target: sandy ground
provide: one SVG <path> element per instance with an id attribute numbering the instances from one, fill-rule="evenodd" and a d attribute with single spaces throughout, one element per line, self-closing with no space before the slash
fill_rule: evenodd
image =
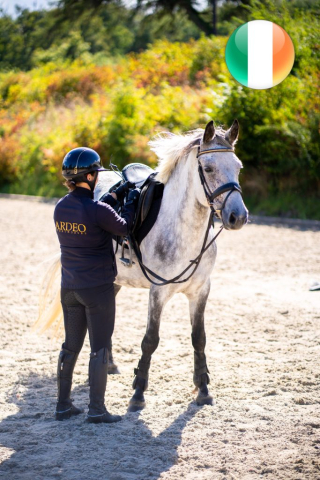
<path id="1" fill-rule="evenodd" d="M 218 259 L 212 278 L 212 288 L 206 311 L 207 355 L 211 378 L 211 391 L 215 398 L 215 406 L 197 407 L 194 401 L 192 378 L 193 362 L 187 300 L 179 294 L 167 305 L 162 320 L 160 345 L 153 358 L 146 408 L 142 413 L 126 413 L 135 366 L 140 355 L 140 344 L 145 330 L 148 291 L 122 288 L 118 298 L 114 351 L 122 375 L 109 377 L 107 403 L 109 411 L 125 416 L 119 425 L 86 425 L 84 414 L 66 422 L 56 422 L 53 418 L 56 391 L 55 376 L 57 356 L 62 339 L 51 340 L 45 335 L 39 336 L 30 329 L 36 318 L 39 286 L 46 266 L 43 262 L 58 251 L 52 218 L 53 205 L 0 198 L 1 291 L 1 345 L 0 477 L 15 480 L 36 480 L 64 478 L 71 480 L 129 480 L 184 479 L 188 480 L 257 479 L 320 479 L 320 328 L 320 292 L 308 292 L 311 282 L 320 279 L 320 231 L 250 224 L 238 232 L 223 232 L 218 241 Z M 86 407 L 88 402 L 87 369 L 89 349 L 87 339 L 75 370 L 73 398 L 79 406 Z"/>

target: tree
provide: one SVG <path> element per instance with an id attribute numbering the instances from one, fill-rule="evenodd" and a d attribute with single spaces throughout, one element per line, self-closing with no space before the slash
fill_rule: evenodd
<path id="1" fill-rule="evenodd" d="M 198 0 L 137 0 L 137 4 L 136 11 L 147 11 L 151 9 L 153 12 L 157 12 L 165 14 L 168 13 L 172 14 L 178 10 L 185 12 L 190 21 L 194 23 L 197 27 L 207 35 L 216 34 L 216 12 L 217 0 L 208 0 L 208 5 L 212 5 L 213 19 L 213 25 L 204 18 L 203 14 L 196 9 L 199 4 Z M 81 14 L 84 10 L 91 9 L 96 9 L 108 3 L 118 3 L 121 5 L 121 0 L 59 0 L 58 5 L 58 9 L 65 15 L 69 17 L 75 14 Z"/>
<path id="2" fill-rule="evenodd" d="M 212 24 L 208 21 L 203 18 L 202 12 L 200 12 L 195 8 L 198 4 L 198 0 L 137 0 L 137 9 L 151 9 L 156 11 L 173 13 L 176 10 L 181 10 L 185 12 L 190 20 L 202 31 L 207 35 L 211 35 L 212 33 L 216 33 L 216 25 L 212 26 Z M 216 0 L 208 0 L 208 3 L 212 4 L 214 13 L 213 17 L 216 18 Z"/>

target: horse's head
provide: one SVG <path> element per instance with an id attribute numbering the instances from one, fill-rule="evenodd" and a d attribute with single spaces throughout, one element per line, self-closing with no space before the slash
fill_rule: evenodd
<path id="1" fill-rule="evenodd" d="M 200 203 L 207 206 L 209 201 L 212 205 L 221 219 L 225 228 L 236 230 L 241 228 L 248 221 L 248 211 L 242 199 L 240 186 L 238 185 L 239 174 L 242 164 L 234 152 L 234 146 L 238 138 L 239 130 L 239 125 L 237 120 L 235 120 L 229 130 L 225 131 L 219 129 L 216 131 L 212 120 L 207 125 L 203 137 L 201 140 L 197 156 L 199 169 L 199 181 L 197 191 L 197 197 Z"/>

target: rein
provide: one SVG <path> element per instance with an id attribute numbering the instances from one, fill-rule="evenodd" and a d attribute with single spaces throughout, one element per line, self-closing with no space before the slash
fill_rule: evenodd
<path id="1" fill-rule="evenodd" d="M 224 226 L 222 225 L 217 233 L 211 241 L 206 245 L 211 225 L 214 225 L 214 215 L 221 219 L 221 213 L 225 205 L 227 200 L 233 191 L 237 191 L 242 194 L 241 186 L 235 182 L 232 182 L 222 185 L 212 192 L 211 191 L 205 178 L 202 166 L 199 160 L 199 157 L 204 154 L 215 152 L 234 152 L 234 149 L 213 149 L 201 151 L 199 145 L 197 154 L 198 164 L 198 170 L 201 183 L 211 211 L 203 243 L 199 254 L 195 259 L 190 261 L 190 265 L 183 270 L 179 275 L 169 280 L 167 280 L 160 276 L 144 265 L 140 248 L 132 234 L 128 235 L 130 240 L 143 274 L 153 285 L 160 286 L 171 284 L 183 283 L 189 280 L 198 268 L 203 255 L 207 251 L 223 230 Z M 226 192 L 229 192 L 219 210 L 214 208 L 213 203 L 216 197 Z M 181 280 L 179 279 L 188 271 L 193 267 L 194 267 L 190 274 L 185 279 Z M 161 282 L 158 283 L 151 279 L 148 273 Z"/>
<path id="2" fill-rule="evenodd" d="M 199 255 L 195 259 L 190 261 L 190 265 L 183 270 L 180 274 L 173 278 L 169 280 L 165 279 L 154 272 L 145 265 L 143 263 L 140 249 L 134 237 L 130 234 L 130 238 L 135 253 L 142 271 L 145 276 L 153 285 L 162 286 L 169 284 L 174 284 L 183 283 L 189 280 L 194 273 L 197 269 L 199 265 L 203 255 L 216 239 L 222 231 L 224 227 L 221 225 L 220 229 L 213 239 L 212 239 L 207 246 L 206 244 L 211 225 L 213 221 L 214 213 L 215 212 L 211 211 L 207 228 L 203 244 Z M 186 279 L 179 280 L 193 265 L 194 267 L 192 271 Z M 149 277 L 148 272 L 156 279 L 161 281 L 161 284 L 154 281 Z"/>

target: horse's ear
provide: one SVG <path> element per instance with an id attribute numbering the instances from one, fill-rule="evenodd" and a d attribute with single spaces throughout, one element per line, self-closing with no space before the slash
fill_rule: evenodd
<path id="1" fill-rule="evenodd" d="M 206 126 L 203 138 L 203 143 L 208 143 L 214 138 L 215 132 L 215 128 L 212 120 Z"/>
<path id="2" fill-rule="evenodd" d="M 232 126 L 230 128 L 226 133 L 225 135 L 225 139 L 232 145 L 237 141 L 239 133 L 239 124 L 237 119 L 236 118 L 233 122 Z"/>

